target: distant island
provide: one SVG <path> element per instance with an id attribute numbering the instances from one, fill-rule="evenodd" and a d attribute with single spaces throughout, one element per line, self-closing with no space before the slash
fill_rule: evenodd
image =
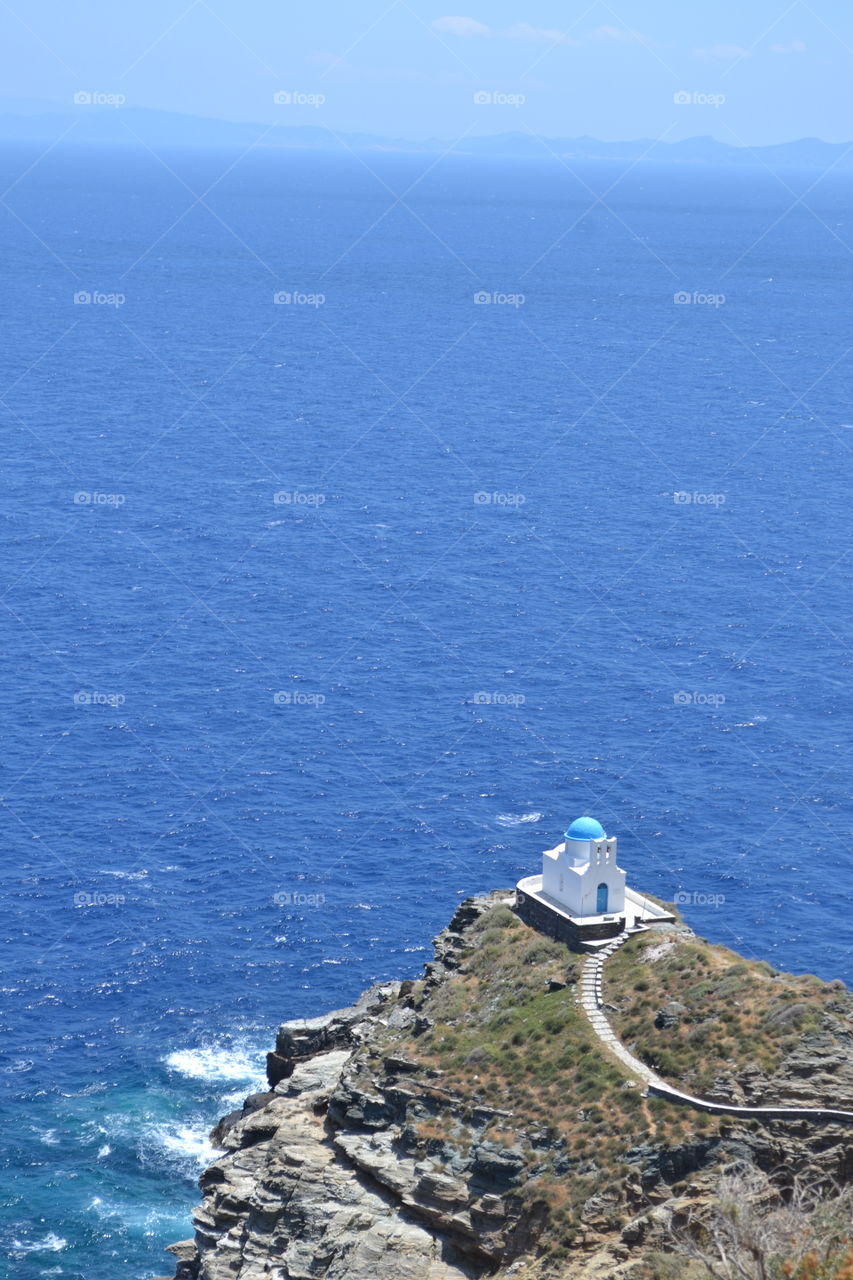
<path id="1" fill-rule="evenodd" d="M 806 138 L 773 145 L 750 147 L 729 145 L 707 135 L 671 142 L 649 139 L 602 141 L 589 136 L 543 138 L 521 130 L 485 136 L 468 136 L 455 142 L 447 139 L 412 140 L 341 131 L 324 126 L 240 123 L 124 105 L 99 105 L 101 99 L 117 96 L 92 93 L 86 103 L 17 105 L 0 103 L 0 140 L 11 142 L 63 142 L 67 144 L 94 144 L 168 146 L 200 148 L 247 148 L 313 150 L 342 153 L 354 151 L 531 159 L 598 160 L 633 163 L 643 161 L 665 164 L 690 164 L 851 169 L 853 165 L 853 143 L 829 143 L 817 138 Z"/>

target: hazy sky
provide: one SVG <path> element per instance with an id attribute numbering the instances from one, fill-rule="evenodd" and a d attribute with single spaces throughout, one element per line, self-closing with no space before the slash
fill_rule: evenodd
<path id="1" fill-rule="evenodd" d="M 0 7 L 4 98 L 71 103 L 76 92 L 123 94 L 129 106 L 154 107 L 242 121 L 313 124 L 401 137 L 458 137 L 467 130 L 479 134 L 519 129 L 555 136 L 593 135 L 606 139 L 666 136 L 667 141 L 706 133 L 731 143 L 762 144 L 813 135 L 835 142 L 853 137 L 850 113 L 853 72 L 853 7 L 848 0 L 726 0 L 695 4 L 688 0 L 616 0 L 612 3 L 565 3 L 560 0 L 484 0 L 469 7 L 465 0 L 390 0 L 302 0 L 152 0 L 123 7 L 114 0 L 12 0 Z M 275 93 L 310 96 L 314 103 L 274 102 Z"/>

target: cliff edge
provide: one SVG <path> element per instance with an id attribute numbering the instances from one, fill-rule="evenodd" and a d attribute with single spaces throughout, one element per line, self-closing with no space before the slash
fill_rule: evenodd
<path id="1" fill-rule="evenodd" d="M 529 928 L 511 910 L 512 894 L 499 892 L 465 901 L 437 940 L 422 981 L 374 985 L 354 1006 L 316 1019 L 283 1024 L 268 1062 L 269 1092 L 254 1096 L 213 1130 L 222 1154 L 202 1175 L 195 1239 L 175 1246 L 178 1280 L 455 1280 L 488 1276 L 566 1280 L 652 1280 L 662 1274 L 671 1228 L 710 1201 L 721 1176 L 737 1167 L 849 1181 L 853 1168 L 853 1127 L 840 1122 L 719 1116 L 646 1095 L 644 1083 L 602 1044 L 579 1002 L 582 957 Z M 706 943 L 678 920 L 629 939 L 605 966 L 604 1008 L 623 1045 L 679 1090 L 724 1102 L 853 1109 L 853 999 L 842 984 L 788 975 Z"/>

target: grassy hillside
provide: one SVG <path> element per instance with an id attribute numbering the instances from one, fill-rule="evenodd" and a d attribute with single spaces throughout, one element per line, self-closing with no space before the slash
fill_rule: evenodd
<path id="1" fill-rule="evenodd" d="M 524 925 L 505 905 L 495 905 L 475 926 L 458 970 L 432 989 L 417 986 L 412 999 L 427 1028 L 394 1048 L 419 1064 L 426 1078 L 419 1084 L 447 1103 L 417 1126 L 425 1154 L 437 1153 L 446 1143 L 464 1154 L 474 1137 L 465 1121 L 479 1105 L 500 1111 L 485 1132 L 490 1141 L 523 1152 L 530 1176 L 520 1194 L 528 1203 L 546 1206 L 548 1224 L 541 1243 L 552 1262 L 566 1257 L 592 1213 L 600 1230 L 619 1230 L 630 1215 L 624 1187 L 637 1173 L 625 1156 L 632 1148 L 649 1143 L 676 1147 L 719 1135 L 726 1123 L 647 1098 L 619 1062 L 606 1053 L 577 1002 L 575 986 L 583 959 Z"/>
<path id="2" fill-rule="evenodd" d="M 772 1075 L 804 1039 L 819 1032 L 827 1014 L 848 1023 L 853 1031 L 853 1000 L 842 983 L 825 983 L 812 975 L 798 976 L 778 972 L 765 962 L 749 961 L 729 950 L 675 931 L 661 935 L 655 931 L 632 938 L 606 965 L 604 993 L 612 1026 L 625 1044 L 666 1079 L 689 1092 L 707 1096 L 720 1074 L 757 1068 L 763 1077 Z"/>
<path id="3" fill-rule="evenodd" d="M 495 902 L 466 934 L 456 968 L 436 983 L 418 983 L 410 997 L 419 1021 L 402 1041 L 398 1032 L 373 1048 L 377 1064 L 388 1048 L 405 1055 L 419 1070 L 409 1081 L 437 1104 L 416 1126 L 423 1153 L 439 1158 L 450 1149 L 464 1153 L 483 1140 L 482 1119 L 473 1124 L 474 1108 L 486 1107 L 498 1112 L 485 1130 L 489 1141 L 523 1154 L 528 1174 L 520 1194 L 528 1204 L 546 1206 L 547 1226 L 539 1243 L 553 1264 L 570 1256 L 571 1247 L 590 1239 L 590 1220 L 598 1232 L 618 1231 L 637 1210 L 637 1164 L 631 1149 L 645 1146 L 675 1153 L 708 1140 L 732 1135 L 734 1122 L 642 1096 L 642 1088 L 596 1038 L 579 1004 L 576 985 L 584 959 L 523 924 L 506 905 Z M 776 973 L 769 965 L 747 961 L 724 948 L 708 945 L 678 925 L 631 939 L 605 966 L 605 995 L 614 1029 L 669 1080 L 692 1092 L 710 1088 L 721 1071 L 755 1066 L 765 1075 L 774 1071 L 801 1036 L 818 1028 L 827 1011 L 851 1012 L 851 998 L 842 985 Z M 670 1017 L 661 1025 L 661 1009 Z"/>

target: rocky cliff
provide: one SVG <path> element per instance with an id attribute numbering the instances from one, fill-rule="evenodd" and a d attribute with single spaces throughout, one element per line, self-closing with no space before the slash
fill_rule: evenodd
<path id="1" fill-rule="evenodd" d="M 853 1128 L 794 1121 L 732 1121 L 645 1097 L 639 1083 L 598 1042 L 576 1000 L 580 957 L 531 930 L 512 913 L 507 892 L 463 902 L 436 944 L 422 981 L 373 986 L 351 1009 L 281 1026 L 268 1066 L 270 1088 L 221 1121 L 212 1135 L 223 1154 L 202 1175 L 195 1239 L 176 1246 L 179 1280 L 454 1280 L 492 1275 L 580 1280 L 658 1277 L 670 1226 L 709 1198 L 722 1171 L 736 1166 L 826 1172 L 842 1183 L 853 1174 Z M 607 988 L 611 1016 L 634 1051 L 679 1085 L 709 1083 L 718 1098 L 853 1108 L 853 1001 L 843 986 L 783 975 L 704 943 L 680 922 L 622 947 Z"/>

